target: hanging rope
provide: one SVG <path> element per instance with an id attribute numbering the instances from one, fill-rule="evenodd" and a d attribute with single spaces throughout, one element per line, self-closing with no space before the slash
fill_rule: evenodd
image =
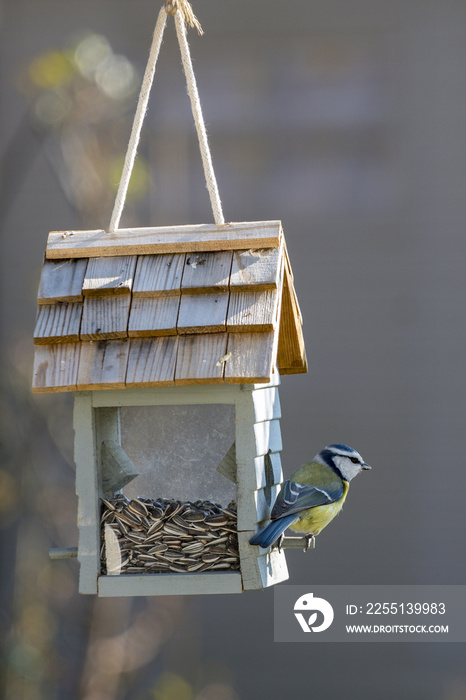
<path id="1" fill-rule="evenodd" d="M 126 154 L 122 173 L 109 227 L 109 233 L 117 232 L 126 198 L 128 187 L 140 137 L 143 122 L 147 109 L 150 92 L 154 78 L 156 65 L 166 24 L 167 14 L 174 15 L 177 36 L 180 47 L 183 66 L 200 148 L 206 182 L 216 225 L 221 225 L 225 223 L 217 184 L 214 171 L 195 77 L 186 35 L 185 23 L 188 23 L 202 34 L 202 29 L 187 0 L 166 0 L 158 16 L 149 57 L 144 76 L 130 138 Z"/>
<path id="2" fill-rule="evenodd" d="M 200 147 L 207 187 L 209 194 L 215 222 L 218 225 L 224 224 L 224 220 L 218 188 L 213 167 L 201 105 L 186 35 L 185 24 L 181 13 L 177 12 L 175 16 L 175 22 L 177 34 L 181 52 L 182 61 L 187 82 L 187 86 Z"/>
<path id="3" fill-rule="evenodd" d="M 155 69 L 162 41 L 164 31 L 166 24 L 167 14 L 163 6 L 159 13 L 157 20 L 148 61 L 144 75 L 135 116 L 126 154 L 122 173 L 109 227 L 109 232 L 112 233 L 118 229 L 119 224 L 125 201 L 139 142 L 143 122 L 147 108 L 150 93 L 155 73 Z"/>

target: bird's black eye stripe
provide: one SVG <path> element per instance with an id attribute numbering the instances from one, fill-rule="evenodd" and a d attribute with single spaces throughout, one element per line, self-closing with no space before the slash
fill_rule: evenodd
<path id="1" fill-rule="evenodd" d="M 355 464 L 360 464 L 360 460 L 358 458 L 354 457 L 350 457 L 351 462 Z"/>

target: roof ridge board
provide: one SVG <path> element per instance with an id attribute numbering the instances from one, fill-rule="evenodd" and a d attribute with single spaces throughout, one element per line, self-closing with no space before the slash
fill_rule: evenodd
<path id="1" fill-rule="evenodd" d="M 269 221 L 230 223 L 221 225 L 207 224 L 172 227 L 154 227 L 121 229 L 113 233 L 107 233 L 103 230 L 53 231 L 49 233 L 46 251 L 47 260 L 119 256 L 124 255 L 137 255 L 155 253 L 173 253 L 270 248 L 278 247 L 283 237 L 281 221 Z"/>

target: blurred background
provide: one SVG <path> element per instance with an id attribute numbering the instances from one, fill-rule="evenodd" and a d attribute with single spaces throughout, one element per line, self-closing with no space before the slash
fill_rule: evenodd
<path id="1" fill-rule="evenodd" d="M 309 374 L 283 377 L 281 392 L 284 471 L 287 475 L 329 442 L 345 442 L 358 449 L 374 469 L 354 482 L 343 514 L 319 536 L 315 551 L 287 553 L 291 584 L 465 584 L 464 431 L 465 369 L 466 70 L 466 3 L 456 0 L 287 0 L 252 1 L 196 0 L 193 6 L 206 34 L 188 33 L 226 221 L 282 219 L 304 320 Z M 465 700 L 464 644 L 273 644 L 273 589 L 240 595 L 99 600 L 77 594 L 78 569 L 75 561 L 48 561 L 48 547 L 77 545 L 70 395 L 31 396 L 32 340 L 39 273 L 49 230 L 107 227 L 160 1 L 140 0 L 2 0 L 0 56 L 2 360 L 1 364 L 2 462 L 0 466 L 0 635 L 3 646 L 0 697 L 10 700 L 245 700 L 290 697 L 431 700 Z M 211 213 L 172 22 L 168 23 L 123 224 L 139 226 L 212 222 Z"/>

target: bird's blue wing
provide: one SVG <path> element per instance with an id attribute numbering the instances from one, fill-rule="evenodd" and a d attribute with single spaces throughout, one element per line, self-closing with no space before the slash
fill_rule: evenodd
<path id="1" fill-rule="evenodd" d="M 294 482 L 288 479 L 283 484 L 275 503 L 271 513 L 271 520 L 275 520 L 291 514 L 296 513 L 314 507 L 329 504 L 337 501 L 343 496 L 344 490 L 343 484 L 340 480 L 332 482 L 324 487 Z"/>

